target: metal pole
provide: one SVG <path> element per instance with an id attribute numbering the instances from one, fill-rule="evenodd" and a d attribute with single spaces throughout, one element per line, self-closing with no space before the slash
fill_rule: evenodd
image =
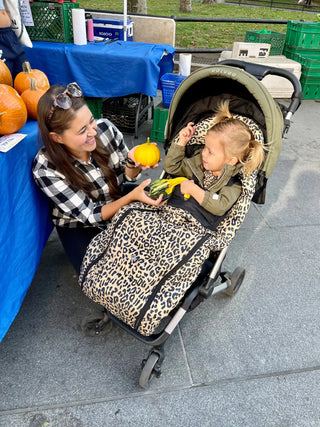
<path id="1" fill-rule="evenodd" d="M 123 18 L 124 16 L 123 23 L 124 39 L 125 42 L 127 39 L 127 0 L 124 0 L 123 3 Z"/>

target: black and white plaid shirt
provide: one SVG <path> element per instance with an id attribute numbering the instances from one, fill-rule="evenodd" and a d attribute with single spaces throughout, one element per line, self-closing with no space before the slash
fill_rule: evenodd
<path id="1" fill-rule="evenodd" d="M 112 201 L 110 197 L 108 184 L 102 171 L 95 163 L 92 159 L 91 155 L 88 163 L 82 161 L 74 158 L 73 165 L 83 172 L 96 187 L 93 193 L 92 193 L 94 200 L 89 197 L 85 192 L 79 190 L 75 191 L 69 186 L 65 178 L 47 158 L 45 150 L 41 148 L 34 160 L 32 169 L 35 182 L 44 193 L 49 197 L 52 207 L 52 220 L 55 225 L 63 227 L 74 227 L 93 226 L 103 228 L 107 223 L 102 219 L 101 208 L 104 205 Z M 116 174 L 119 187 L 125 179 L 125 161 L 128 151 L 128 149 L 124 142 L 122 133 L 107 119 L 99 119 L 97 122 L 97 131 L 104 147 L 110 154 L 110 162 Z"/>

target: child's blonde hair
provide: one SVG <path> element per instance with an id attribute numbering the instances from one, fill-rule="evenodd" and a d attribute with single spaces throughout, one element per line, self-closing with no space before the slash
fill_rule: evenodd
<path id="1" fill-rule="evenodd" d="M 223 141 L 225 151 L 228 155 L 238 157 L 239 162 L 243 164 L 243 170 L 244 174 L 249 175 L 263 164 L 264 156 L 265 146 L 256 140 L 252 132 L 247 124 L 239 118 L 232 115 L 229 110 L 229 101 L 223 101 L 218 105 L 214 119 L 213 124 L 207 132 L 216 132 L 225 134 L 225 137 Z"/>

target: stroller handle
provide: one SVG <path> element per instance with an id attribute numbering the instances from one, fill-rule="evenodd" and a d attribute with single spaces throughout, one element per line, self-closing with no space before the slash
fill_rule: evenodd
<path id="1" fill-rule="evenodd" d="M 289 106 L 287 110 L 287 115 L 285 119 L 289 123 L 285 123 L 285 127 L 289 129 L 291 116 L 296 112 L 300 105 L 302 100 L 302 91 L 300 82 L 298 78 L 291 72 L 287 70 L 275 67 L 269 67 L 265 65 L 257 64 L 234 59 L 225 59 L 227 60 L 220 61 L 218 65 L 228 65 L 243 69 L 244 70 L 255 77 L 260 81 L 268 75 L 274 75 L 286 78 L 288 80 L 292 83 L 293 87 L 293 93 L 291 97 L 291 101 Z"/>

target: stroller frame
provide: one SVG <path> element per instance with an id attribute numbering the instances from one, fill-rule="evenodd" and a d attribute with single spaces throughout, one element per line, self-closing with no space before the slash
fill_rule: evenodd
<path id="1" fill-rule="evenodd" d="M 240 85 L 244 84 L 248 93 L 247 99 L 258 96 L 257 108 L 264 112 L 266 103 L 267 114 L 265 140 L 270 148 L 263 166 L 258 173 L 256 191 L 259 196 L 254 199 L 257 203 L 264 203 L 267 180 L 271 173 L 281 150 L 281 139 L 288 132 L 292 116 L 301 104 L 302 95 L 300 82 L 293 74 L 285 70 L 247 63 L 235 60 L 227 60 L 219 63 L 221 65 L 205 67 L 194 72 L 181 83 L 174 95 L 170 105 L 165 134 L 165 144 L 167 145 L 185 124 L 187 116 L 191 114 L 187 121 L 193 121 L 199 114 L 199 110 L 190 108 L 184 116 L 178 108 L 180 104 L 192 105 L 191 87 L 200 79 L 208 84 L 212 78 L 220 78 L 223 83 L 227 78 L 236 82 L 236 87 L 240 79 Z M 187 312 L 193 309 L 204 300 L 218 293 L 223 292 L 230 296 L 235 295 L 243 282 L 245 275 L 245 270 L 239 266 L 232 272 L 222 271 L 222 264 L 226 256 L 229 245 L 227 245 L 220 250 L 210 253 L 209 259 L 205 262 L 201 273 L 166 319 L 166 323 L 159 331 L 147 336 L 143 335 L 112 314 L 105 307 L 101 314 L 85 318 L 82 324 L 83 331 L 91 335 L 103 334 L 110 320 L 143 343 L 151 346 L 148 356 L 142 361 L 142 369 L 139 384 L 142 388 L 147 389 L 152 378 L 161 376 L 161 366 L 164 359 L 164 345 Z M 292 84 L 294 89 L 290 104 L 288 108 L 282 106 L 282 111 L 259 80 L 269 74 L 276 75 L 288 79 Z M 275 128 L 274 122 L 281 115 L 283 126 Z M 213 96 L 222 96 L 222 93 L 217 93 L 214 89 Z M 204 105 L 204 113 L 208 105 Z M 220 284 L 216 283 L 220 277 Z"/>
<path id="2" fill-rule="evenodd" d="M 142 388 L 147 389 L 152 378 L 161 376 L 161 366 L 164 359 L 164 346 L 166 342 L 187 312 L 192 310 L 204 300 L 218 293 L 223 292 L 229 296 L 235 295 L 242 283 L 245 276 L 245 270 L 239 266 L 231 273 L 226 271 L 222 273 L 221 268 L 229 246 L 227 246 L 215 254 L 216 258 L 214 265 L 210 272 L 203 275 L 203 279 L 197 280 L 189 289 L 181 301 L 178 307 L 170 314 L 170 318 L 160 332 L 147 336 L 141 334 L 122 321 L 104 308 L 102 312 L 85 318 L 82 324 L 83 331 L 92 336 L 103 334 L 108 326 L 110 320 L 131 335 L 143 343 L 151 346 L 147 358 L 143 359 L 142 364 L 142 370 L 139 380 L 139 384 Z M 221 278 L 221 283 L 217 285 L 216 282 L 219 277 Z"/>

